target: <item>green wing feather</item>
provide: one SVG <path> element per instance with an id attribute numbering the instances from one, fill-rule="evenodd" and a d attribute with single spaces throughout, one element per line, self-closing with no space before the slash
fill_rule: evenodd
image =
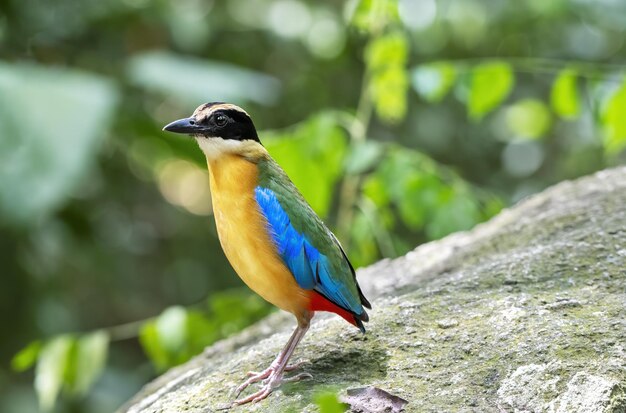
<path id="1" fill-rule="evenodd" d="M 340 244 L 336 238 L 312 209 L 286 174 L 278 164 L 268 156 L 258 161 L 259 174 L 258 186 L 271 190 L 277 198 L 282 208 L 287 214 L 294 229 L 305 237 L 308 242 L 321 254 L 326 258 L 328 276 L 332 278 L 332 283 L 341 286 L 341 300 L 351 305 L 347 306 L 329 296 L 325 297 L 354 313 L 365 321 L 368 317 L 361 305 L 371 309 L 370 304 L 363 295 L 357 282 L 354 270 Z"/>

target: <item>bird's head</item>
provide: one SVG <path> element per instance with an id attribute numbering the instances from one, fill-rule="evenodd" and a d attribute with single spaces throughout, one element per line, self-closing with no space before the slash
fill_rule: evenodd
<path id="1" fill-rule="evenodd" d="M 186 134 L 194 137 L 207 157 L 216 157 L 224 153 L 236 153 L 253 144 L 261 145 L 254 125 L 248 114 L 241 108 L 232 104 L 220 102 L 211 102 L 199 106 L 190 117 L 177 120 L 166 125 L 162 130 L 177 133 Z"/>

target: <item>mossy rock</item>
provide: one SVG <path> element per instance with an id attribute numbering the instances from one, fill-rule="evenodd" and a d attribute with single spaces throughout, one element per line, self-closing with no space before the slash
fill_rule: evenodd
<path id="1" fill-rule="evenodd" d="M 262 402 L 232 409 L 236 411 L 281 412 L 317 412 L 313 398 L 321 391 L 336 391 L 341 397 L 350 388 L 375 386 L 409 401 L 404 411 L 425 412 L 626 412 L 626 168 L 609 170 L 572 182 L 564 182 L 526 200 L 472 230 L 421 246 L 401 258 L 383 261 L 358 271 L 359 280 L 373 305 L 365 336 L 336 316 L 319 316 L 294 356 L 311 361 L 303 370 L 312 374 L 313 379 L 283 386 Z M 275 314 L 238 335 L 207 348 L 203 354 L 150 383 L 119 412 L 211 412 L 232 402 L 229 392 L 243 380 L 246 371 L 262 369 L 269 364 L 286 341 L 294 325 L 291 315 Z"/>

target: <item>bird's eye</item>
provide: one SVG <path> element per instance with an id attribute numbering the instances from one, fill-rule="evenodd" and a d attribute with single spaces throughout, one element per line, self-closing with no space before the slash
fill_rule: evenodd
<path id="1" fill-rule="evenodd" d="M 221 127 L 222 126 L 226 125 L 228 119 L 226 116 L 219 114 L 215 116 L 214 121 L 216 125 Z"/>

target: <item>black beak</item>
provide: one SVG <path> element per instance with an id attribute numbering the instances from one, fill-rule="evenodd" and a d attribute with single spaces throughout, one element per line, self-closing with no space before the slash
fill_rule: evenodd
<path id="1" fill-rule="evenodd" d="M 196 124 L 195 118 L 184 118 L 172 122 L 166 125 L 162 130 L 177 133 L 197 134 L 202 132 L 203 128 L 202 126 Z"/>

